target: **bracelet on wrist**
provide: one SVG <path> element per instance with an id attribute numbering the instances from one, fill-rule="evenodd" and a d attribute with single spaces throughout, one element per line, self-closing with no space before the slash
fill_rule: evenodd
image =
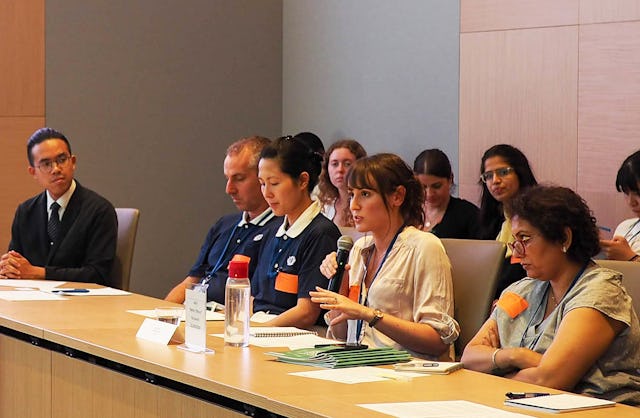
<path id="1" fill-rule="evenodd" d="M 501 368 L 497 365 L 496 361 L 496 357 L 498 353 L 498 352 L 502 350 L 501 348 L 497 348 L 492 354 L 491 356 L 491 360 L 493 368 L 493 370 L 500 370 Z"/>
<path id="2" fill-rule="evenodd" d="M 640 255 L 636 254 L 627 261 L 638 261 L 639 258 L 640 260 Z"/>

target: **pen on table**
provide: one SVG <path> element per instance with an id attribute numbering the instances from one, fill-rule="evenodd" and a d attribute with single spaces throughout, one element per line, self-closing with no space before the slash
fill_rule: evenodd
<path id="1" fill-rule="evenodd" d="M 89 291 L 88 289 L 84 289 L 78 288 L 79 289 L 74 289 L 68 288 L 70 289 L 58 289 L 52 290 L 52 293 L 89 293 Z"/>
<path id="2" fill-rule="evenodd" d="M 510 399 L 515 399 L 530 398 L 535 397 L 546 396 L 550 395 L 549 393 L 537 392 L 506 392 L 505 396 Z"/>

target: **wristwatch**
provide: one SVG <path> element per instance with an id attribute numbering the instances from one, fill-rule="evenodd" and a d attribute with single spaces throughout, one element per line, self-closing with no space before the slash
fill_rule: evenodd
<path id="1" fill-rule="evenodd" d="M 379 309 L 375 309 L 373 313 L 374 313 L 374 317 L 372 319 L 369 323 L 369 326 L 373 328 L 378 322 L 379 321 L 384 317 L 384 313 L 380 310 Z"/>

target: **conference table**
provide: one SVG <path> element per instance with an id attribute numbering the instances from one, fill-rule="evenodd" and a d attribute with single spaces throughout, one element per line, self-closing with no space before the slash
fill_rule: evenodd
<path id="1" fill-rule="evenodd" d="M 293 372 L 316 370 L 309 367 L 278 362 L 264 352 L 275 350 L 252 346 L 247 348 L 225 347 L 222 339 L 211 335 L 223 333 L 222 321 L 207 321 L 207 347 L 215 350 L 213 354 L 192 353 L 177 348 L 177 342 L 165 345 L 136 338 L 136 334 L 145 317 L 128 312 L 128 310 L 148 310 L 167 305 L 165 301 L 138 294 L 123 296 L 70 296 L 65 300 L 29 301 L 7 301 L 0 298 L 0 417 L 213 417 L 267 416 L 310 417 L 383 417 L 387 415 L 358 406 L 358 404 L 464 400 L 512 412 L 543 418 L 550 414 L 504 406 L 505 393 L 509 391 L 562 393 L 560 391 L 467 370 L 460 370 L 448 375 L 433 375 L 401 381 L 389 379 L 381 382 L 347 384 L 289 375 Z M 595 409 L 568 413 L 570 417 L 639 417 L 640 409 L 618 404 L 611 408 Z M 12 289 L 0 286 L 0 292 Z"/>

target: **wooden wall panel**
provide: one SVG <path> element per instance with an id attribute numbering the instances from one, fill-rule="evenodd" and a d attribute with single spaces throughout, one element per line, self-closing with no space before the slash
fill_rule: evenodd
<path id="1" fill-rule="evenodd" d="M 469 32 L 525 28 L 573 25 L 578 23 L 578 12 L 579 0 L 460 0 L 461 32 Z"/>
<path id="2" fill-rule="evenodd" d="M 620 164 L 630 154 L 640 148 L 640 22 L 629 22 L 592 25 L 580 25 L 580 36 L 578 146 L 578 192 L 592 196 L 596 199 L 590 204 L 601 222 L 614 227 L 625 217 L 629 217 L 630 213 L 623 205 L 613 203 L 622 200 L 622 195 L 615 191 L 615 177 Z"/>
<path id="3" fill-rule="evenodd" d="M 179 417 L 202 418 L 208 417 L 237 418 L 245 415 L 195 398 L 135 379 L 129 376 L 54 352 L 46 352 L 52 357 L 51 366 L 52 377 L 51 382 L 51 400 L 53 407 L 53 417 L 76 418 L 168 418 Z"/>
<path id="4" fill-rule="evenodd" d="M 10 239 L 10 228 L 17 205 L 29 197 L 39 192 L 40 188 L 27 172 L 26 141 L 33 132 L 44 124 L 44 117 L 0 117 L 0 141 L 3 150 L 4 162 L 0 167 L 0 176 L 5 180 L 0 188 L 0 226 L 0 254 L 5 252 Z"/>
<path id="5" fill-rule="evenodd" d="M 495 144 L 508 143 L 518 147 L 526 154 L 539 180 L 550 181 L 571 187 L 576 186 L 577 116 L 577 98 L 578 30 L 575 26 L 563 27 L 461 34 L 460 73 L 460 180 L 460 195 L 477 202 L 479 167 L 481 156 L 486 149 Z"/>
<path id="6" fill-rule="evenodd" d="M 51 360 L 50 351 L 4 335 L 0 335 L 0 417 L 42 418 L 51 416 Z"/>
<path id="7" fill-rule="evenodd" d="M 44 116 L 44 83 L 45 77 L 44 58 L 44 0 L 2 0 L 0 4 L 0 58 L 0 116 Z"/>
<path id="8" fill-rule="evenodd" d="M 590 23 L 613 22 L 628 21 L 640 19 L 640 0 L 580 0 L 580 24 Z"/>

